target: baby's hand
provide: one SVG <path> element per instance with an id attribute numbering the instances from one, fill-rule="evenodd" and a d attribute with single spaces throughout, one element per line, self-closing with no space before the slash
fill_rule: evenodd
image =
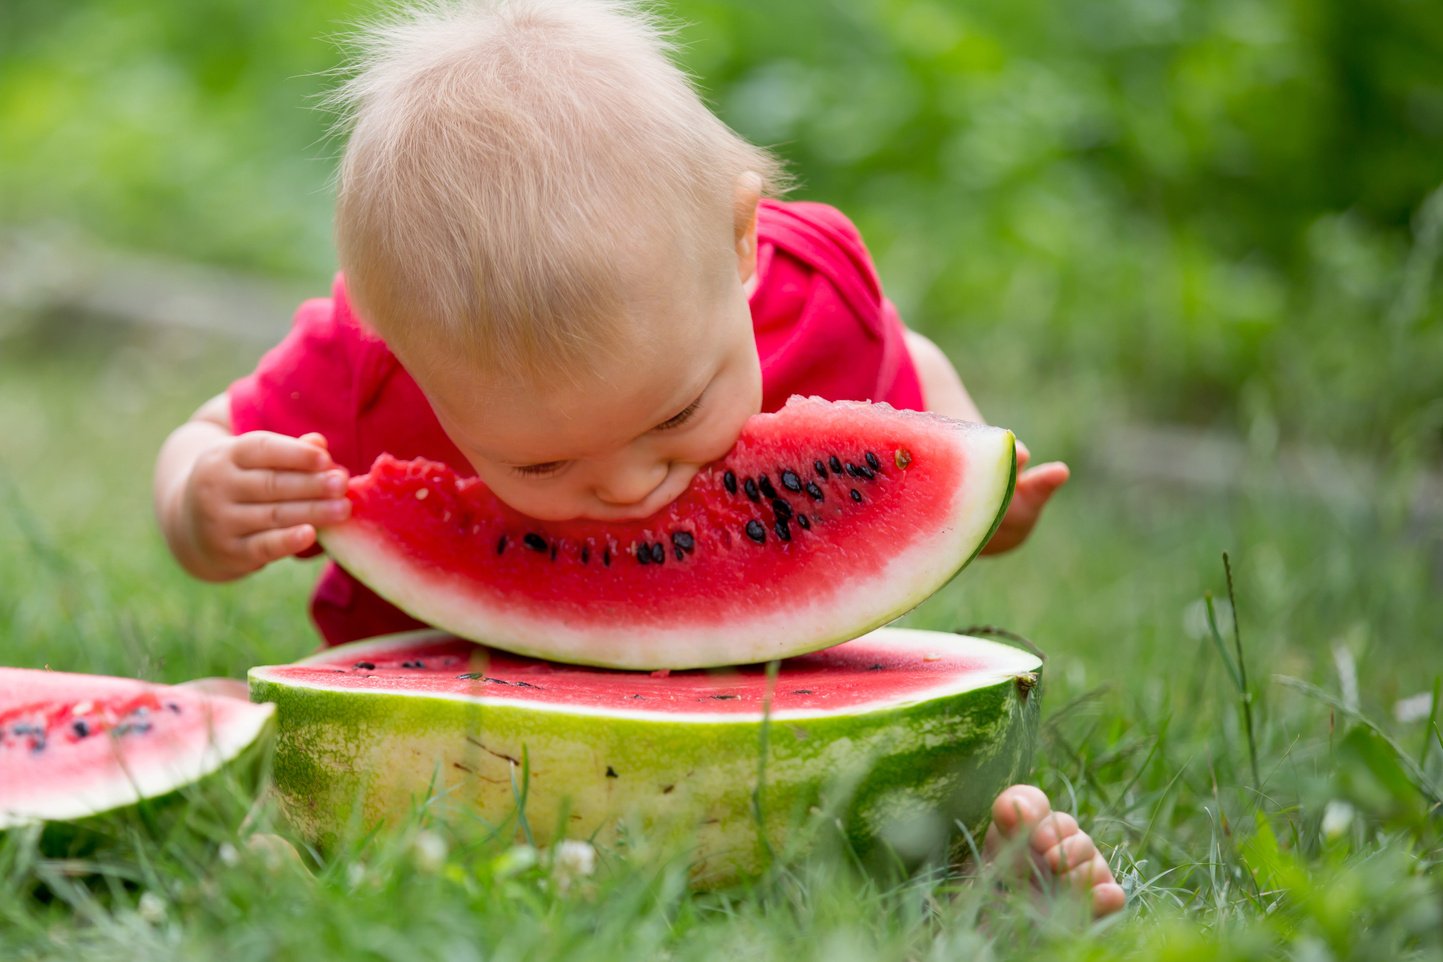
<path id="1" fill-rule="evenodd" d="M 1030 458 L 1030 452 L 1020 440 L 1017 444 L 1018 476 L 1013 497 L 1001 524 L 984 549 L 984 554 L 998 554 L 1012 549 L 1024 541 L 1036 524 L 1044 507 L 1055 491 L 1068 480 L 1070 472 L 1065 463 L 1049 462 L 1024 470 Z"/>
<path id="2" fill-rule="evenodd" d="M 214 580 L 227 580 L 245 575 L 283 557 L 294 555 L 316 543 L 316 526 L 333 524 L 347 519 L 351 506 L 345 496 L 348 472 L 334 464 L 321 434 L 308 434 L 298 438 L 260 431 L 233 436 L 205 450 L 196 460 L 183 489 L 180 505 L 187 566 L 196 575 Z"/>

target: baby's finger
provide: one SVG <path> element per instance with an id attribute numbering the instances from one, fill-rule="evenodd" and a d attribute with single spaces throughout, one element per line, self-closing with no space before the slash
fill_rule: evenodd
<path id="1" fill-rule="evenodd" d="M 243 471 L 234 483 L 234 497 L 237 502 L 252 503 L 332 499 L 344 499 L 347 483 L 347 473 L 340 468 L 321 472 L 309 472 L 263 469 Z"/>
<path id="2" fill-rule="evenodd" d="M 304 500 L 236 505 L 232 513 L 234 529 L 248 534 L 280 529 L 288 529 L 303 525 L 322 526 L 339 523 L 350 516 L 350 502 L 345 499 L 325 500 Z"/>
<path id="3" fill-rule="evenodd" d="M 250 432 L 237 436 L 233 454 L 236 466 L 246 469 L 283 469 L 297 471 L 319 472 L 331 468 L 333 464 L 331 457 L 325 449 L 299 439 L 269 432 Z"/>
<path id="4" fill-rule="evenodd" d="M 1019 471 L 1026 466 L 1030 459 L 1030 451 L 1025 443 L 1019 439 L 1015 441 L 1015 446 L 1017 465 Z"/>
<path id="5" fill-rule="evenodd" d="M 1048 462 L 1030 468 L 1019 475 L 1017 483 L 1018 493 L 1035 500 L 1045 501 L 1070 478 L 1070 470 L 1066 464 L 1061 462 Z"/>
<path id="6" fill-rule="evenodd" d="M 310 525 L 299 526 L 261 531 L 240 540 L 240 553 L 247 563 L 259 568 L 278 560 L 295 555 L 314 544 L 316 539 L 315 529 Z"/>

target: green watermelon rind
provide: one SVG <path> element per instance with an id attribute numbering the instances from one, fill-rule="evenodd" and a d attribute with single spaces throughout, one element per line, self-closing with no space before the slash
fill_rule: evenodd
<path id="1" fill-rule="evenodd" d="M 599 667 L 676 670 L 765 661 L 817 651 L 890 623 L 913 609 L 958 575 L 981 552 L 1002 522 L 1016 486 L 1017 468 L 1015 435 L 1005 429 L 947 419 L 929 413 L 907 412 L 907 416 L 932 422 L 961 433 L 959 443 L 968 449 L 969 478 L 944 526 L 931 540 L 908 545 L 872 576 L 871 586 L 886 586 L 879 592 L 860 585 L 845 598 L 796 596 L 788 610 L 751 611 L 744 626 L 742 608 L 725 624 L 691 624 L 664 631 L 631 627 L 602 632 L 590 625 L 577 629 L 515 611 L 476 609 L 463 592 L 436 586 L 437 572 L 393 555 L 384 548 L 384 534 L 356 521 L 318 531 L 321 543 L 333 559 L 391 603 L 416 618 L 482 644 L 528 656 Z M 875 599 L 882 595 L 897 599 L 895 603 L 879 607 Z M 826 624 L 826 628 L 802 627 L 808 618 Z M 995 446 L 995 462 L 982 459 L 989 446 Z M 858 606 L 866 615 L 849 612 L 848 605 Z"/>
<path id="2" fill-rule="evenodd" d="M 960 690 L 884 707 L 773 718 L 699 714 L 643 717 L 632 712 L 543 710 L 510 701 L 332 689 L 288 682 L 272 667 L 251 670 L 252 699 L 276 703 L 279 728 L 272 776 L 282 807 L 298 832 L 325 849 L 353 833 L 403 821 L 424 805 L 428 814 L 498 825 L 514 820 L 522 757 L 529 766 L 525 818 L 536 844 L 546 845 L 566 836 L 613 844 L 624 830 L 638 829 L 646 836 L 682 837 L 694 850 L 693 881 L 704 887 L 728 884 L 764 870 L 768 852 L 791 848 L 795 829 L 815 807 L 837 814 L 846 844 L 865 854 L 891 843 L 906 849 L 917 825 L 927 826 L 932 849 L 940 836 L 958 845 L 957 823 L 981 837 L 996 792 L 1027 774 L 1038 720 L 1041 660 L 1010 648 L 1006 667 Z M 753 808 L 764 725 L 768 749 L 761 803 L 765 831 L 759 831 Z M 1002 645 L 932 631 L 936 644 Z M 374 641 L 345 646 L 344 659 L 365 658 Z"/>

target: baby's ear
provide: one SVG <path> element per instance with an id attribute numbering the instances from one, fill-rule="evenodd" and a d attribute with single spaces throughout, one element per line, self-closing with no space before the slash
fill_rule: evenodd
<path id="1" fill-rule="evenodd" d="M 748 171 L 738 177 L 734 191 L 734 223 L 735 249 L 738 260 L 738 271 L 740 280 L 745 283 L 751 279 L 756 269 L 756 248 L 757 210 L 761 197 L 761 176 L 754 172 Z"/>

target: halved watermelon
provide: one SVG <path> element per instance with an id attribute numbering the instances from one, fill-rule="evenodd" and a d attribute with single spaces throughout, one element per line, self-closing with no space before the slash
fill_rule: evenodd
<path id="1" fill-rule="evenodd" d="M 814 806 L 837 813 L 846 838 L 861 851 L 885 841 L 911 858 L 944 853 L 958 823 L 980 833 L 997 790 L 1027 774 L 1038 715 L 1038 657 L 983 639 L 890 627 L 845 644 L 782 662 L 771 685 L 765 666 L 648 674 L 571 666 L 508 655 L 434 632 L 410 633 L 340 646 L 293 665 L 252 669 L 252 698 L 277 704 L 278 732 L 274 776 L 279 797 L 297 829 L 324 846 L 350 827 L 361 831 L 403 818 L 424 802 L 428 812 L 494 825 L 507 824 L 524 794 L 526 823 L 538 845 L 569 837 L 612 843 L 624 824 L 650 834 L 688 833 L 695 847 L 694 877 L 702 884 L 722 884 L 760 869 L 768 845 L 779 850 L 789 844 L 789 829 Z"/>
<path id="2" fill-rule="evenodd" d="M 265 739 L 275 709 L 234 698 L 213 696 L 191 688 L 151 684 L 133 679 L 0 667 L 0 831 L 27 823 L 76 821 L 160 799 L 223 768 Z"/>
<path id="3" fill-rule="evenodd" d="M 476 479 L 462 479 L 441 463 L 382 458 L 350 487 L 352 519 L 320 532 L 323 545 L 337 562 L 398 607 L 429 624 L 500 649 L 567 662 L 626 668 L 686 668 L 763 661 L 803 653 L 855 637 L 908 611 L 956 574 L 983 547 L 1005 512 L 1016 474 L 1014 436 L 1006 430 L 872 404 L 793 398 L 779 413 L 753 416 L 730 454 L 701 471 L 683 496 L 653 517 L 631 523 L 537 522 L 509 509 Z"/>

